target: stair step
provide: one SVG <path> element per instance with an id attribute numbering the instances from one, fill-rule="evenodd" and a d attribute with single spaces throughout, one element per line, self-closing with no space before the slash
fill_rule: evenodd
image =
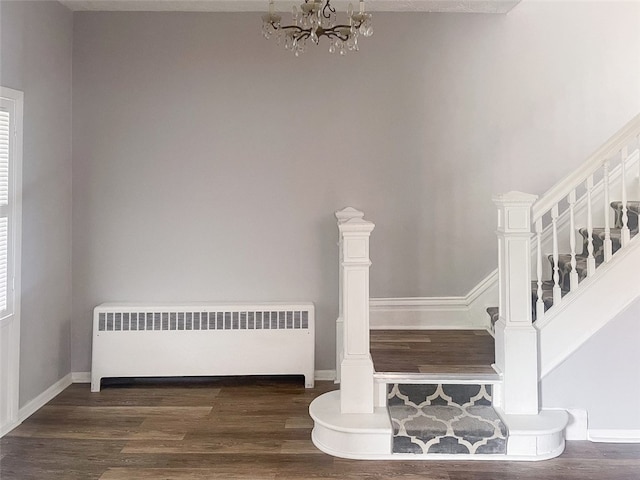
<path id="1" fill-rule="evenodd" d="M 628 221 L 627 225 L 630 230 L 634 231 L 638 229 L 638 220 L 640 213 L 640 201 L 627 201 L 627 209 Z M 615 201 L 610 203 L 611 208 L 615 211 L 615 226 L 621 229 L 622 225 L 622 201 Z"/>
<path id="2" fill-rule="evenodd" d="M 451 384 L 494 384 L 502 381 L 502 377 L 492 369 L 492 371 L 484 373 L 474 373 L 468 372 L 464 373 L 454 372 L 428 373 L 393 373 L 389 372 L 379 373 L 374 373 L 374 378 L 377 383 L 398 384 L 440 384 L 444 383 Z"/>
<path id="3" fill-rule="evenodd" d="M 492 406 L 492 384 L 459 384 L 439 383 L 437 384 L 398 384 L 390 385 L 388 391 L 388 401 L 393 430 L 393 453 L 464 455 L 505 454 L 508 434 L 506 426 Z"/>

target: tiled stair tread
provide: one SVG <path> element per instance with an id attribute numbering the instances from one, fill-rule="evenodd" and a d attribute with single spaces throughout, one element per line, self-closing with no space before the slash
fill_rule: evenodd
<path id="1" fill-rule="evenodd" d="M 491 385 L 477 384 L 468 385 L 448 384 L 419 385 L 396 384 L 389 386 L 388 392 L 389 408 L 394 435 L 393 444 L 393 453 L 434 454 L 505 454 L 508 433 L 505 425 L 491 405 Z"/>

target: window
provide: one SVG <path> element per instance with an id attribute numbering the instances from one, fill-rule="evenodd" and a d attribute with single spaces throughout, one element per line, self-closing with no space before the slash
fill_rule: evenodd
<path id="1" fill-rule="evenodd" d="M 22 118 L 22 93 L 10 89 L 2 88 L 0 98 L 0 319 L 15 313 L 15 284 L 17 252 L 20 224 L 19 199 L 18 195 L 19 191 L 21 144 L 18 134 Z"/>
<path id="2" fill-rule="evenodd" d="M 23 100 L 22 92 L 6 88 L 0 86 L 0 436 L 14 428 L 18 423 L 20 336 L 20 282 L 21 200 L 22 132 Z"/>

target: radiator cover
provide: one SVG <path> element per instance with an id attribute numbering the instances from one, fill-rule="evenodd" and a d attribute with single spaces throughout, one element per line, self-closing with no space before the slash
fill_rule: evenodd
<path id="1" fill-rule="evenodd" d="M 195 304 L 155 304 L 105 303 L 94 308 L 91 392 L 99 392 L 102 377 L 162 377 L 293 374 L 304 375 L 306 388 L 314 386 L 315 326 L 313 303 Z"/>

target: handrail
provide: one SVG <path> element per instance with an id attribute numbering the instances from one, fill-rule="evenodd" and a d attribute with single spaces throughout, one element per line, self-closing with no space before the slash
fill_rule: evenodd
<path id="1" fill-rule="evenodd" d="M 600 167 L 612 155 L 619 152 L 628 143 L 630 139 L 640 134 L 640 114 L 638 114 L 633 118 L 588 158 L 580 167 L 569 174 L 541 196 L 538 200 L 532 207 L 532 223 L 540 218 L 564 198 L 575 188 L 582 183 Z"/>

